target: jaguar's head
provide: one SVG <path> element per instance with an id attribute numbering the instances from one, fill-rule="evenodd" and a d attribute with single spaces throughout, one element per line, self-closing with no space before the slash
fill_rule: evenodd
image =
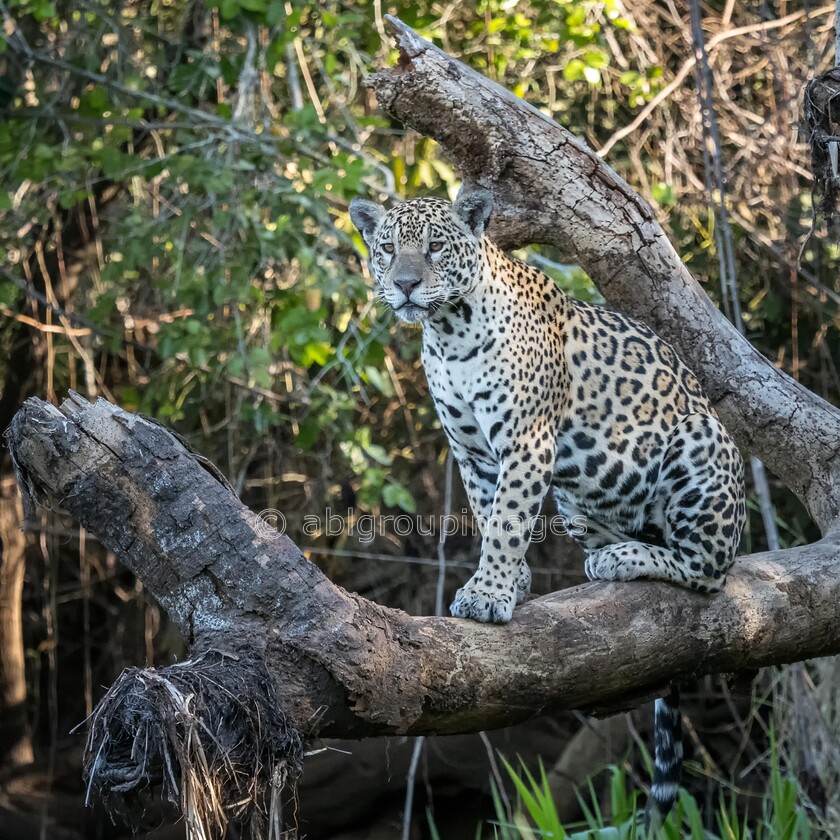
<path id="1" fill-rule="evenodd" d="M 461 299 L 475 287 L 478 277 L 482 237 L 492 210 L 492 193 L 482 189 L 461 190 L 454 203 L 435 198 L 419 198 L 398 205 L 387 212 L 382 206 L 363 199 L 354 199 L 350 205 L 351 218 L 367 244 L 371 268 L 379 288 L 379 295 L 390 305 L 401 320 L 408 322 L 422 322 L 444 305 Z"/>

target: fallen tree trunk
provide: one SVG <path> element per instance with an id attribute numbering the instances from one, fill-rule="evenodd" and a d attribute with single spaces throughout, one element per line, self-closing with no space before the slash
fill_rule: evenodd
<path id="1" fill-rule="evenodd" d="M 412 734 L 470 732 L 509 724 L 542 712 L 569 709 L 611 711 L 635 705 L 674 678 L 744 670 L 840 652 L 840 576 L 836 574 L 840 539 L 832 537 L 810 546 L 740 558 L 721 594 L 710 597 L 663 583 L 592 583 L 540 598 L 518 608 L 510 625 L 496 626 L 436 617 L 414 617 L 375 604 L 332 584 L 286 536 L 277 533 L 242 505 L 225 482 L 164 428 L 101 400 L 92 406 L 75 395 L 59 409 L 35 399 L 28 400 L 10 428 L 10 446 L 26 496 L 66 511 L 106 544 L 157 598 L 191 643 L 193 660 L 212 651 L 261 658 L 285 713 L 303 733 L 348 737 L 387 733 Z"/>
<path id="2" fill-rule="evenodd" d="M 401 58 L 395 68 L 377 71 L 369 80 L 383 109 L 412 128 L 435 139 L 465 177 L 494 191 L 490 236 L 506 249 L 537 243 L 551 244 L 588 273 L 610 304 L 646 322 L 676 347 L 698 376 L 737 442 L 758 457 L 798 495 L 824 533 L 837 526 L 840 513 L 840 412 L 768 362 L 732 326 L 696 282 L 659 225 L 650 207 L 585 144 L 533 107 L 435 47 L 397 19 L 387 16 L 388 25 L 396 35 Z"/>

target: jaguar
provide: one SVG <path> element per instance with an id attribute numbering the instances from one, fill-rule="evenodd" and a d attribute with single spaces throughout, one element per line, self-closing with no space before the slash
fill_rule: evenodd
<path id="1" fill-rule="evenodd" d="M 548 496 L 552 496 L 560 515 L 587 525 L 571 533 L 584 550 L 586 575 L 592 580 L 629 581 L 643 578 L 664 581 L 711 594 L 720 589 L 737 553 L 745 517 L 742 459 L 696 377 L 671 346 L 644 323 L 629 316 L 570 297 L 544 272 L 509 256 L 485 234 L 493 208 L 492 192 L 464 187 L 453 203 L 430 196 L 406 201 L 389 209 L 360 197 L 351 201 L 350 214 L 366 245 L 377 292 L 401 321 L 422 325 L 422 361 L 434 403 L 483 536 L 477 571 L 458 591 L 449 609 L 454 617 L 505 624 L 530 591 L 531 574 L 525 558 L 534 522 Z M 655 704 L 655 773 L 651 796 L 653 808 L 664 815 L 675 799 L 681 768 L 682 748 L 677 694 L 673 691 Z"/>

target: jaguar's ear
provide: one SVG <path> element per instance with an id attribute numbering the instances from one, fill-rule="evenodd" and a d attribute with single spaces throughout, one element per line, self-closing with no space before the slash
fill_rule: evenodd
<path id="1" fill-rule="evenodd" d="M 457 216 L 463 220 L 476 237 L 480 238 L 486 228 L 490 218 L 493 204 L 493 196 L 490 191 L 480 188 L 469 188 L 463 185 L 454 203 L 454 209 Z"/>
<path id="2" fill-rule="evenodd" d="M 355 198 L 350 202 L 349 211 L 351 219 L 361 234 L 366 244 L 371 247 L 376 230 L 386 212 L 384 207 L 371 201 L 359 198 Z"/>

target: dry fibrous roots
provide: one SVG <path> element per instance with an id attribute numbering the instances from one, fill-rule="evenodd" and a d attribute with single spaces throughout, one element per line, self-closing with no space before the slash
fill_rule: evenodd
<path id="1" fill-rule="evenodd" d="M 280 838 L 282 801 L 294 799 L 293 786 L 302 769 L 303 745 L 301 735 L 281 709 L 265 666 L 258 658 L 213 651 L 163 669 L 126 668 L 97 706 L 90 720 L 84 769 L 89 801 L 94 793 L 110 811 L 138 827 L 151 797 L 159 792 L 183 814 L 190 840 L 209 840 L 223 836 L 229 822 L 250 828 L 252 838 Z"/>
<path id="2" fill-rule="evenodd" d="M 804 90 L 803 114 L 807 140 L 809 144 L 814 185 L 815 213 L 818 206 L 830 231 L 834 228 L 840 196 L 840 68 L 835 68 L 809 81 Z"/>

